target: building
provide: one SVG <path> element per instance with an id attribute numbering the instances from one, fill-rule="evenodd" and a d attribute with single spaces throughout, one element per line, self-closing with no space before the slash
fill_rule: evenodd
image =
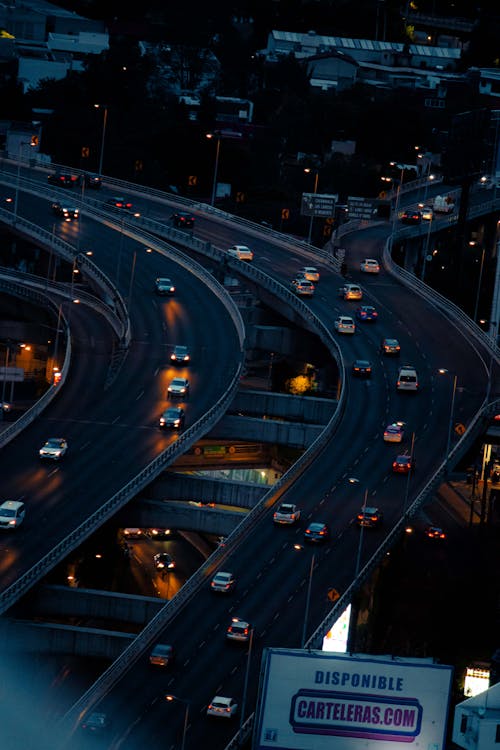
<path id="1" fill-rule="evenodd" d="M 455 709 L 454 715 L 452 741 L 459 747 L 465 750 L 490 750 L 500 745 L 500 682 L 492 687 L 458 704 Z"/>

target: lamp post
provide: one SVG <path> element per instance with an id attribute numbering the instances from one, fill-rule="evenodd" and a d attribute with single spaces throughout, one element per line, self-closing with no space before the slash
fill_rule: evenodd
<path id="1" fill-rule="evenodd" d="M 247 655 L 247 661 L 245 675 L 241 709 L 240 716 L 239 733 L 241 737 L 245 716 L 247 695 L 248 688 L 249 674 L 250 669 L 252 648 L 253 642 L 254 629 L 253 626 L 250 630 L 249 643 L 249 647 Z"/>
<path id="2" fill-rule="evenodd" d="M 182 736 L 181 745 L 181 750 L 185 750 L 185 746 L 187 730 L 188 725 L 189 709 L 189 702 L 175 695 L 167 694 L 164 699 L 169 702 L 177 701 L 185 705 L 184 719 Z"/>
<path id="3" fill-rule="evenodd" d="M 310 217 L 309 228 L 308 233 L 307 244 L 311 245 L 312 234 L 314 215 L 314 211 L 315 205 L 313 201 L 312 213 Z M 315 168 L 315 178 L 314 182 L 313 195 L 316 196 L 317 192 L 319 176 L 319 170 Z M 314 171 L 310 168 L 305 168 L 304 172 L 308 174 Z"/>
<path id="4" fill-rule="evenodd" d="M 358 544 L 356 560 L 355 571 L 355 579 L 358 576 L 361 562 L 361 556 L 363 543 L 364 525 L 362 522 L 360 525 L 360 534 Z M 367 505 L 368 497 L 368 488 L 366 488 L 364 494 L 364 498 L 362 508 L 362 512 L 364 516 Z M 360 480 L 355 477 L 349 477 L 347 481 L 351 484 L 359 484 Z"/>
<path id="5" fill-rule="evenodd" d="M 407 475 L 406 482 L 405 493 L 403 505 L 403 519 L 406 515 L 407 508 L 409 496 L 410 480 L 412 474 L 413 468 L 414 443 L 415 441 L 415 434 L 413 431 L 412 436 L 410 452 L 410 468 Z"/>
<path id="6" fill-rule="evenodd" d="M 445 459 L 445 472 L 447 472 L 451 440 L 455 400 L 458 376 L 454 373 L 453 380 L 450 414 L 447 439 Z M 442 375 L 447 374 L 449 371 L 445 368 L 441 368 L 437 371 Z"/>
<path id="7" fill-rule="evenodd" d="M 18 202 L 20 183 L 21 156 L 22 146 L 28 146 L 32 147 L 36 144 L 32 142 L 28 142 L 20 141 L 18 145 L 18 156 L 17 171 L 16 186 L 14 204 L 14 208 L 13 212 L 14 220 L 17 219 Z"/>
<path id="8" fill-rule="evenodd" d="M 310 601 L 311 595 L 312 579 L 314 570 L 316 553 L 314 552 L 311 558 L 309 572 L 305 607 L 302 633 L 301 642 L 301 648 L 303 649 L 306 641 L 307 629 L 309 615 Z M 298 544 L 294 544 L 294 550 L 300 550 L 304 549 L 302 545 Z"/>
<path id="9" fill-rule="evenodd" d="M 473 320 L 476 322 L 477 320 L 478 307 L 479 303 L 481 287 L 482 278 L 483 270 L 485 255 L 485 248 L 483 247 L 481 255 L 479 275 L 475 303 Z"/>
<path id="10" fill-rule="evenodd" d="M 101 143 L 99 163 L 99 176 L 103 175 L 102 174 L 103 164 L 104 150 L 106 130 L 108 113 L 108 105 L 100 104 L 94 104 L 95 109 L 103 109 L 103 125 L 102 130 Z"/>
<path id="11" fill-rule="evenodd" d="M 208 139 L 216 138 L 216 150 L 214 170 L 212 188 L 210 205 L 214 206 L 216 197 L 217 181 L 219 160 L 220 148 L 221 137 L 219 133 L 206 133 L 207 140 Z"/>
<path id="12" fill-rule="evenodd" d="M 5 395 L 7 375 L 7 370 L 9 365 L 10 347 L 10 342 L 6 342 L 6 351 L 4 369 L 2 387 L 2 407 L 0 410 L 0 420 L 3 420 L 4 416 L 4 410 L 3 405 L 5 402 Z"/>
<path id="13" fill-rule="evenodd" d="M 421 277 L 421 281 L 425 281 L 425 276 L 426 264 L 429 251 L 430 238 L 433 219 L 433 212 L 429 221 L 427 234 L 426 241 L 424 249 L 424 254 L 422 266 Z"/>

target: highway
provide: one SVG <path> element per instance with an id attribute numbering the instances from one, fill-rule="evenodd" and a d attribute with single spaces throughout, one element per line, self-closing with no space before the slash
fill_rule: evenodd
<path id="1" fill-rule="evenodd" d="M 342 337 L 341 344 L 348 367 L 355 357 L 371 358 L 375 369 L 371 381 L 347 381 L 348 403 L 339 429 L 317 460 L 288 490 L 285 498 L 303 507 L 303 524 L 311 519 L 328 521 L 332 530 L 332 540 L 316 552 L 308 633 L 318 625 L 326 612 L 325 593 L 331 586 L 344 591 L 353 578 L 360 531 L 351 523 L 367 489 L 369 500 L 385 510 L 385 528 L 364 535 L 362 560 L 366 560 L 401 514 L 405 498 L 408 505 L 443 459 L 449 423 L 452 378 L 456 374 L 461 387 L 456 399 L 456 414 L 466 425 L 484 399 L 489 369 L 466 338 L 435 310 L 385 272 L 373 278 L 353 272 L 353 280 L 361 282 L 366 293 L 364 302 L 377 306 L 380 320 L 372 327 L 361 325 L 354 337 Z M 207 586 L 174 619 L 161 639 L 175 645 L 176 664 L 164 674 L 153 671 L 144 655 L 98 707 L 112 716 L 113 724 L 106 736 L 86 738 L 80 731 L 72 738 L 71 747 L 158 748 L 179 746 L 185 707 L 179 700 L 167 704 L 162 697 L 167 691 L 190 702 L 187 747 L 223 748 L 234 732 L 231 722 L 213 722 L 207 732 L 206 705 L 216 692 L 241 698 L 246 661 L 245 648 L 226 643 L 224 633 L 232 614 L 247 618 L 255 629 L 250 671 L 247 714 L 254 708 L 260 654 L 264 645 L 299 646 L 311 551 L 294 551 L 293 544 L 302 540 L 303 525 L 297 529 L 274 529 L 269 512 L 246 542 L 223 563 L 237 575 L 238 587 L 233 597 L 214 597 Z M 166 336 L 161 324 L 147 337 L 148 360 L 135 340 L 121 379 L 137 388 L 130 394 L 120 385 L 120 410 L 101 407 L 99 424 L 88 430 L 100 441 L 101 465 L 76 464 L 86 477 L 74 477 L 75 464 L 61 464 L 60 497 L 85 489 L 96 503 L 100 492 L 87 485 L 98 475 L 101 498 L 115 486 L 104 467 L 110 463 L 102 453 L 103 444 L 116 461 L 109 438 L 115 441 L 125 408 L 132 410 L 119 433 L 122 440 L 133 431 L 136 447 L 128 456 L 153 449 L 159 439 L 145 418 L 139 419 L 147 376 L 154 382 Z M 195 233 L 222 246 L 236 241 L 253 246 L 256 264 L 287 284 L 293 269 L 305 263 L 302 256 L 244 234 L 200 220 Z M 407 486 L 405 477 L 393 476 L 389 468 L 395 450 L 383 443 L 381 433 L 387 422 L 403 418 L 415 434 L 416 473 Z M 311 309 L 331 328 L 337 312 L 351 313 L 356 304 L 338 299 L 339 276 L 323 267 L 317 293 L 310 303 Z M 416 396 L 395 392 L 397 361 L 382 357 L 378 350 L 382 336 L 397 336 L 402 348 L 401 362 L 410 361 L 417 369 L 423 390 Z M 380 257 L 388 226 L 353 234 L 348 249 L 353 268 L 364 257 Z M 154 274 L 150 266 L 135 277 L 133 317 L 140 315 L 144 328 L 133 326 L 145 336 L 153 311 L 141 312 L 146 298 L 151 309 L 151 279 Z M 58 427 L 65 430 L 71 445 L 75 442 L 67 414 L 70 405 L 64 392 L 56 403 Z M 27 435 L 18 441 L 17 458 L 34 455 L 42 429 L 27 449 Z M 206 392 L 214 385 L 200 373 L 193 393 L 204 395 L 197 408 L 204 408 Z M 210 304 L 210 336 L 222 311 Z M 157 382 L 156 398 L 148 409 L 151 420 L 162 391 Z M 22 480 L 23 472 L 9 479 L 11 490 Z M 134 415 L 141 422 L 142 430 L 130 428 Z M 348 484 L 347 477 L 357 477 L 358 485 Z M 93 245 L 100 233 L 93 224 Z M 130 372 L 136 346 L 137 366 Z M 66 514 L 78 512 L 72 502 Z M 445 366 L 448 377 L 436 372 Z M 149 365 L 150 348 L 155 365 Z M 182 291 L 189 281 L 183 276 Z M 70 455 L 72 462 L 84 457 Z M 144 267 L 152 261 L 145 255 Z"/>

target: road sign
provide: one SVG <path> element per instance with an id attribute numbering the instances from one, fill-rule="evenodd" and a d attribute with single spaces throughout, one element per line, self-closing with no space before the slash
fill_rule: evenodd
<path id="1" fill-rule="evenodd" d="M 466 429 L 464 425 L 461 423 L 457 423 L 454 428 L 455 432 L 457 435 L 461 436 L 465 433 Z"/>
<path id="2" fill-rule="evenodd" d="M 245 201 L 245 193 L 240 191 L 236 193 L 236 202 L 241 203 Z"/>
<path id="3" fill-rule="evenodd" d="M 88 158 L 90 154 L 90 148 L 86 146 L 83 146 L 81 150 L 81 157 L 84 158 Z"/>
<path id="4" fill-rule="evenodd" d="M 369 199 L 362 197 L 358 197 L 348 196 L 348 212 L 349 220 L 354 219 L 362 219 L 367 220 L 372 219 L 377 216 L 377 212 L 379 203 L 377 199 Z"/>
<path id="5" fill-rule="evenodd" d="M 289 220 L 290 214 L 290 210 L 287 208 L 283 208 L 281 212 L 281 219 L 284 220 Z"/>
<path id="6" fill-rule="evenodd" d="M 135 171 L 140 172 L 138 171 L 142 171 L 143 167 L 143 163 L 142 160 L 136 160 L 134 166 Z"/>
<path id="7" fill-rule="evenodd" d="M 329 601 L 333 602 L 337 601 L 340 597 L 340 595 L 338 591 L 334 588 L 330 588 L 327 593 L 327 597 Z"/>
<path id="8" fill-rule="evenodd" d="M 188 186 L 196 186 L 197 184 L 197 176 L 195 175 L 190 175 L 188 178 Z"/>
<path id="9" fill-rule="evenodd" d="M 335 205 L 338 200 L 338 194 L 302 193 L 301 211 L 301 215 L 305 216 L 322 217 L 327 217 L 334 216 L 335 210 Z"/>

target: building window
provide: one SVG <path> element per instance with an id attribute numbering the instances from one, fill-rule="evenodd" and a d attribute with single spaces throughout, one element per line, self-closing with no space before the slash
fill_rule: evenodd
<path id="1" fill-rule="evenodd" d="M 462 715 L 460 723 L 460 732 L 461 734 L 465 734 L 467 730 L 468 716 L 466 715 Z"/>

